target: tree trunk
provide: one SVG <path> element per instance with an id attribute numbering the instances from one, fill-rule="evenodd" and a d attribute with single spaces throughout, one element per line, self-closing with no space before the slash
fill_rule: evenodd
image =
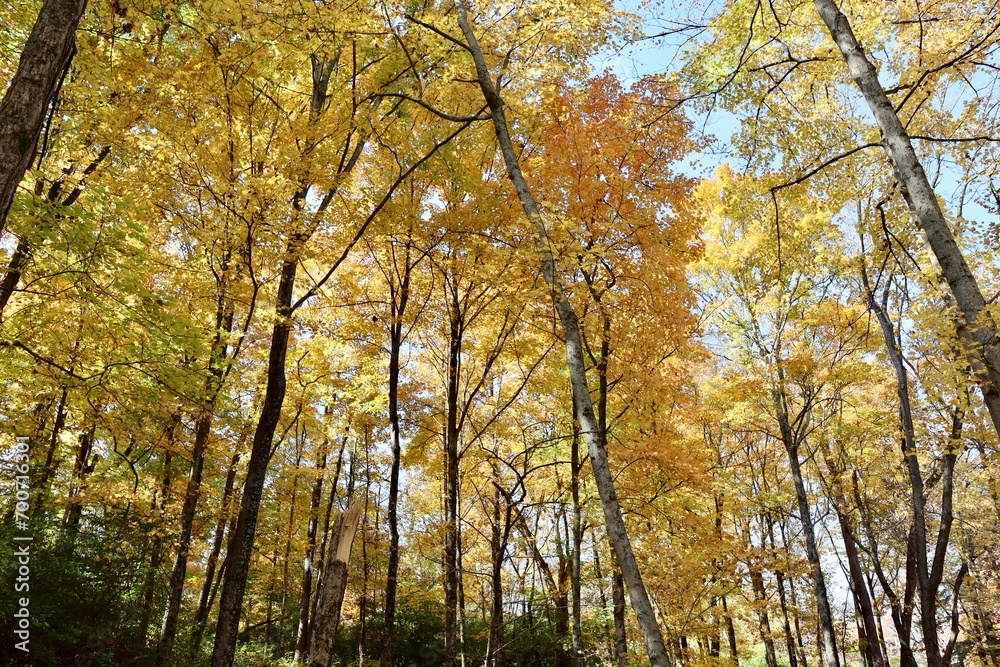
<path id="1" fill-rule="evenodd" d="M 163 536 L 159 534 L 152 540 L 150 562 L 143 585 L 143 600 L 140 613 L 140 634 L 144 647 L 147 640 L 152 617 L 157 577 L 163 558 Z M 167 434 L 169 444 L 164 454 L 163 465 L 163 475 L 158 501 L 155 497 L 151 508 L 159 513 L 162 521 L 168 498 L 171 480 L 172 445 L 174 430 L 179 419 L 178 413 Z"/>
<path id="2" fill-rule="evenodd" d="M 772 396 L 781 435 L 788 459 L 790 472 L 795 488 L 798 513 L 805 540 L 807 559 L 810 564 L 820 629 L 820 654 L 823 667 L 840 667 L 839 656 L 837 650 L 834 623 L 821 564 L 816 537 L 798 452 L 799 445 L 798 436 L 793 430 L 789 420 L 786 395 L 783 390 L 774 389 Z M 779 380 L 783 382 L 783 377 L 779 366 Z"/>
<path id="3" fill-rule="evenodd" d="M 461 353 L 463 330 L 457 292 L 450 290 L 448 309 L 449 323 L 446 412 L 446 427 L 444 447 L 445 522 L 444 567 L 445 572 L 444 591 L 445 604 L 444 615 L 445 648 L 444 667 L 454 667 L 457 653 L 458 556 L 458 510 L 459 438 L 458 411 Z"/>
<path id="4" fill-rule="evenodd" d="M 565 518 L 565 506 L 561 504 L 557 506 L 554 524 L 556 543 L 556 551 L 558 560 L 557 579 L 554 592 L 555 612 L 555 625 L 557 645 L 557 652 L 555 662 L 555 667 L 570 667 L 573 661 L 570 651 L 570 635 L 569 564 L 565 551 L 565 545 L 562 535 L 563 525 Z"/>
<path id="5" fill-rule="evenodd" d="M 215 641 L 211 663 L 212 667 L 232 667 L 238 634 L 238 626 L 256 530 L 257 519 L 269 462 L 273 437 L 279 421 L 286 389 L 285 361 L 291 329 L 291 313 L 292 293 L 297 268 L 298 240 L 290 243 L 282 268 L 277 294 L 275 322 L 271 338 L 265 394 L 253 441 L 232 548 L 227 557 L 230 561 L 223 584 Z"/>
<path id="6" fill-rule="evenodd" d="M 491 584 L 491 608 L 489 632 L 489 640 L 486 667 L 506 667 L 505 631 L 503 600 L 502 572 L 509 536 L 512 528 L 514 507 L 510 497 L 505 493 L 500 485 L 500 470 L 495 460 L 493 466 L 493 482 L 495 491 L 493 501 L 493 519 L 491 529 L 491 551 L 492 561 Z"/>
<path id="7" fill-rule="evenodd" d="M 763 580 L 762 571 L 753 567 L 749 567 L 749 574 L 757 603 L 759 631 L 765 648 L 765 662 L 768 667 L 777 667 L 777 663 L 775 650 L 767 607 L 767 595 Z"/>
<path id="8" fill-rule="evenodd" d="M 583 538 L 582 511 L 580 501 L 580 472 L 581 466 L 579 454 L 579 434 L 575 422 L 571 448 L 571 488 L 572 510 L 570 568 L 570 574 L 572 605 L 572 633 L 573 661 L 575 667 L 584 667 L 585 659 L 582 636 L 581 564 L 581 553 Z"/>
<path id="9" fill-rule="evenodd" d="M 223 541 L 226 533 L 226 526 L 232 497 L 235 485 L 236 470 L 240 456 L 237 452 L 232 459 L 227 474 L 219 517 L 215 528 L 212 546 L 206 565 L 205 576 L 195 616 L 196 631 L 192 649 L 192 655 L 196 654 L 200 647 L 201 641 L 211 605 L 210 600 Z"/>
<path id="10" fill-rule="evenodd" d="M 289 567 L 291 559 L 291 547 L 296 525 L 296 499 L 301 468 L 302 448 L 300 439 L 295 464 L 296 471 L 293 477 L 293 487 L 289 503 L 290 507 L 286 541 L 283 557 L 282 568 L 281 602 L 279 609 L 277 636 L 275 642 L 275 655 L 280 655 L 282 650 L 284 622 L 286 617 Z"/>
<path id="11" fill-rule="evenodd" d="M 93 470 L 95 463 L 90 460 L 96 431 L 96 424 L 92 424 L 89 429 L 80 436 L 76 459 L 74 466 L 73 481 L 64 518 L 65 525 L 64 542 L 65 555 L 72 554 L 82 514 L 82 502 L 77 498 L 86 488 L 87 478 Z"/>
<path id="12" fill-rule="evenodd" d="M 50 482 L 55 473 L 56 462 L 55 458 L 59 443 L 59 438 L 65 426 L 68 388 L 64 386 L 58 401 L 55 418 L 44 465 L 41 470 L 41 478 L 37 484 L 35 511 L 36 515 L 41 513 Z"/>
<path id="13" fill-rule="evenodd" d="M 857 545 L 857 540 L 850 516 L 844 491 L 840 483 L 845 471 L 835 463 L 832 449 L 828 442 L 821 438 L 820 447 L 823 460 L 828 470 L 830 480 L 828 492 L 840 527 L 848 564 L 848 572 L 850 587 L 861 622 L 859 629 L 859 649 L 871 667 L 886 667 L 886 663 L 878 641 L 878 631 L 871 598 L 868 593 Z"/>
<path id="14" fill-rule="evenodd" d="M 670 659 L 631 546 L 608 462 L 605 435 L 597 424 L 587 382 L 581 331 L 577 314 L 569 300 L 556 269 L 553 253 L 540 211 L 521 171 L 517 154 L 510 137 L 502 100 L 489 71 L 483 52 L 471 27 L 464 0 L 456 2 L 459 24 L 475 64 L 479 86 L 490 111 L 495 131 L 508 173 L 523 209 L 536 231 L 536 246 L 545 280 L 548 285 L 563 331 L 575 410 L 590 457 L 605 518 L 608 537 L 616 554 L 646 646 L 651 667 L 670 667 Z"/>
<path id="15" fill-rule="evenodd" d="M 910 497 L 913 520 L 908 551 L 908 567 L 912 563 L 916 577 L 916 587 L 919 595 L 921 628 L 928 667 L 944 667 L 937 627 L 937 596 L 942 580 L 953 517 L 954 468 L 960 446 L 962 423 L 960 413 L 955 413 L 950 441 L 942 457 L 940 518 L 933 559 L 929 555 L 925 508 L 926 503 L 925 486 L 918 457 L 908 384 L 908 378 L 895 327 L 883 305 L 888 297 L 888 287 L 880 304 L 868 282 L 867 271 L 863 268 L 862 279 L 868 294 L 869 309 L 874 313 L 882 330 L 888 357 L 895 373 L 904 459 L 910 483 Z M 888 584 L 879 576 L 884 589 Z"/>
<path id="16" fill-rule="evenodd" d="M 848 20 L 832 0 L 814 0 L 814 4 L 841 52 L 851 74 L 866 100 L 884 137 L 885 147 L 901 185 L 904 196 L 918 224 L 924 232 L 964 320 L 959 332 L 969 343 L 969 356 L 995 429 L 1000 435 L 1000 342 L 996 324 L 985 310 L 985 301 L 977 282 L 963 255 L 945 218 L 933 189 L 915 153 L 909 136 L 879 80 L 877 73 L 855 36 Z"/>
<path id="17" fill-rule="evenodd" d="M 303 572 L 299 604 L 299 617 L 298 626 L 293 664 L 299 665 L 307 654 L 309 643 L 309 632 L 314 563 L 319 520 L 319 513 L 322 496 L 323 479 L 326 467 L 327 452 L 326 443 L 317 458 L 316 468 L 317 472 L 310 496 L 310 509 L 307 527 L 307 543 L 303 563 Z"/>
<path id="18" fill-rule="evenodd" d="M 844 500 L 842 495 L 838 493 L 838 498 L 834 499 L 835 509 L 841 529 L 841 533 L 844 543 L 848 566 L 851 588 L 862 623 L 861 628 L 864 635 L 864 646 L 859 646 L 860 651 L 867 654 L 872 667 L 886 667 L 886 662 L 881 650 L 878 640 L 878 631 L 871 599 L 868 592 L 850 518 L 846 515 L 842 504 Z"/>
<path id="19" fill-rule="evenodd" d="M 399 554 L 398 499 L 401 456 L 401 436 L 400 432 L 398 398 L 400 367 L 400 357 L 403 335 L 403 317 L 409 300 L 411 271 L 409 242 L 407 242 L 403 274 L 399 287 L 399 299 L 392 293 L 390 331 L 390 354 L 388 372 L 388 409 L 392 454 L 388 494 L 387 518 L 389 524 L 390 540 L 387 566 L 382 647 L 380 658 L 380 667 L 390 667 L 392 663 Z"/>
<path id="20" fill-rule="evenodd" d="M 318 601 L 313 623 L 313 629 L 309 650 L 308 667 L 329 667 L 347 583 L 348 568 L 350 553 L 360 520 L 363 508 L 360 503 L 356 503 L 343 512 L 336 520 L 333 537 L 330 541 L 326 561 L 328 565 L 317 595 Z"/>
<path id="21" fill-rule="evenodd" d="M 793 622 L 798 652 L 798 663 L 803 667 L 808 667 L 808 662 L 802 637 L 801 622 L 801 617 L 796 590 L 795 578 L 792 577 L 787 580 L 791 604 L 793 609 Z M 782 539 L 783 550 L 786 555 L 790 553 L 785 521 L 781 519 L 780 526 L 780 532 Z"/>
<path id="22" fill-rule="evenodd" d="M 225 364 L 227 357 L 227 336 L 231 330 L 234 319 L 225 300 L 221 295 L 217 297 L 215 333 L 208 359 L 209 374 L 205 381 L 203 396 L 204 403 L 197 421 L 195 438 L 191 458 L 191 467 L 182 510 L 177 549 L 172 569 L 167 602 L 157 648 L 157 667 L 169 667 L 177 628 L 177 617 L 180 609 L 186 578 L 187 564 L 194 521 L 200 496 L 205 454 L 211 432 L 216 400 L 222 388 L 225 376 Z"/>
<path id="23" fill-rule="evenodd" d="M 177 619 L 185 586 L 187 562 L 193 527 L 199 496 L 204 463 L 204 455 L 211 429 L 212 413 L 206 409 L 200 416 L 197 423 L 195 440 L 192 452 L 191 467 L 182 510 L 180 531 L 178 537 L 177 551 L 172 568 L 167 601 L 157 648 L 157 667 L 166 667 L 170 665 L 177 624 Z"/>
<path id="24" fill-rule="evenodd" d="M 344 453 L 346 448 L 349 432 L 349 427 L 342 438 L 331 484 L 326 507 L 322 532 L 322 538 L 316 565 L 315 584 L 316 592 L 321 587 L 326 568 L 326 558 L 328 541 L 331 535 L 330 522 L 333 515 L 333 506 L 336 498 L 340 475 L 342 470 Z M 310 621 L 306 633 L 308 639 L 307 648 L 311 640 L 318 601 L 318 595 L 314 594 L 312 598 L 311 609 L 309 617 Z M 351 487 L 346 496 L 348 505 L 351 499 Z"/>
<path id="25" fill-rule="evenodd" d="M 794 635 L 791 626 L 785 588 L 784 573 L 779 569 L 775 570 L 776 585 L 778 592 L 783 621 L 783 626 L 786 643 L 786 652 L 788 656 L 789 667 L 797 667 L 798 661 Z"/>
<path id="26" fill-rule="evenodd" d="M 5 221 L 17 188 L 35 156 L 38 141 L 48 109 L 68 68 L 75 50 L 74 34 L 86 5 L 86 0 L 45 0 L 21 54 L 17 69 L 0 105 L 0 233 L 5 227 Z"/>
<path id="27" fill-rule="evenodd" d="M 612 562 L 612 598 L 615 644 L 615 656 L 618 667 L 628 667 L 628 657 L 629 653 L 626 629 L 625 609 L 626 605 L 624 582 L 617 561 L 617 556 L 613 548 L 611 552 Z"/>
<path id="28" fill-rule="evenodd" d="M 729 613 L 726 595 L 721 597 L 721 602 L 724 616 L 725 616 L 727 635 L 727 639 L 729 647 L 730 657 L 734 665 L 739 665 L 739 657 L 734 624 L 731 614 Z"/>
<path id="29" fill-rule="evenodd" d="M 22 235 L 0 283 L 0 317 L 21 278 L 22 270 L 27 262 L 31 251 L 27 235 Z"/>

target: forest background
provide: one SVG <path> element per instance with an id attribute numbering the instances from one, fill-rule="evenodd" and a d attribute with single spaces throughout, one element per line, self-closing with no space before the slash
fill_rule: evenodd
<path id="1" fill-rule="evenodd" d="M 961 0 L 744 0 L 616 5 L 606 0 L 481 1 L 48 0 L 0 3 L 0 377 L 0 561 L 4 664 L 61 665 L 624 667 L 1000 667 L 1000 241 L 999 144 L 1000 3 Z"/>

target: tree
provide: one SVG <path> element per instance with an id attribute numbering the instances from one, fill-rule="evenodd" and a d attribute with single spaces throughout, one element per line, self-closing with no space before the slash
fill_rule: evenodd
<path id="1" fill-rule="evenodd" d="M 65 77 L 75 50 L 74 39 L 75 31 L 86 6 L 86 0 L 47 0 L 41 7 L 36 21 L 24 45 L 16 72 L 9 85 L 0 104 L 0 197 L 0 233 L 2 231 L 17 188 L 35 157 L 47 112 L 57 94 L 60 81 Z"/>

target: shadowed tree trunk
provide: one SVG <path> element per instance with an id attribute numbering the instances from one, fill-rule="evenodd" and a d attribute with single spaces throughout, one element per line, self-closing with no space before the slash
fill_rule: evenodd
<path id="1" fill-rule="evenodd" d="M 767 667 L 777 667 L 777 663 L 767 604 L 767 595 L 761 570 L 751 565 L 748 569 L 757 607 L 758 627 L 765 649 L 765 662 Z"/>
<path id="2" fill-rule="evenodd" d="M 61 80 L 68 68 L 75 51 L 74 34 L 86 5 L 86 0 L 44 0 L 33 28 L 24 45 L 17 68 L 0 105 L 0 232 L 4 230 L 7 215 L 17 188 L 34 158 L 47 111 L 56 94 Z"/>
<path id="3" fill-rule="evenodd" d="M 446 426 L 444 448 L 444 497 L 445 502 L 444 587 L 444 633 L 445 644 L 444 667 L 454 667 L 457 651 L 458 557 L 458 494 L 459 454 L 458 439 L 459 435 L 458 414 L 461 350 L 463 335 L 463 319 L 456 288 L 448 291 L 449 330 L 447 360 Z"/>
<path id="4" fill-rule="evenodd" d="M 279 421 L 286 389 L 285 362 L 291 328 L 292 293 L 297 267 L 300 238 L 296 237 L 289 245 L 282 267 L 277 293 L 275 322 L 273 328 L 267 370 L 267 380 L 261 412 L 255 432 L 235 531 L 227 557 L 228 566 L 221 593 L 219 614 L 211 665 L 215 667 L 230 667 L 234 660 L 239 621 L 256 530 L 257 519 L 271 453 L 272 440 Z"/>
<path id="5" fill-rule="evenodd" d="M 233 324 L 233 313 L 222 296 L 224 290 L 219 291 L 215 324 L 215 334 L 208 363 L 209 375 L 205 382 L 204 393 L 204 403 L 197 420 L 195 438 L 192 450 L 190 472 L 183 505 L 176 553 L 172 569 L 167 602 L 157 648 L 157 667 L 170 667 L 177 626 L 177 621 L 186 580 L 187 564 L 194 522 L 200 496 L 205 454 L 211 432 L 216 400 L 223 386 L 226 368 L 228 343 L 227 339 Z M 223 266 L 227 265 L 229 259 L 227 255 L 223 260 Z"/>
<path id="6" fill-rule="evenodd" d="M 579 432 L 574 422 L 574 432 L 571 445 L 571 497 L 572 501 L 571 546 L 571 569 L 570 574 L 572 602 L 572 631 L 573 659 L 575 667 L 584 667 L 585 661 L 582 634 L 581 566 L 581 554 L 583 538 L 582 510 L 580 502 L 580 473 L 581 467 L 579 448 Z"/>
<path id="7" fill-rule="evenodd" d="M 152 541 L 150 561 L 143 585 L 143 600 L 140 613 L 140 636 L 145 646 L 149 632 L 155 595 L 156 580 L 163 557 L 163 536 L 158 534 Z M 168 446 L 164 454 L 163 465 L 163 476 L 158 500 L 154 495 L 152 509 L 158 512 L 162 518 L 166 508 L 171 482 L 172 441 L 176 425 L 179 420 L 178 413 L 168 430 Z"/>
<path id="8" fill-rule="evenodd" d="M 196 654 L 200 646 L 211 605 L 212 593 L 214 589 L 216 570 L 223 542 L 226 532 L 226 526 L 235 483 L 236 472 L 240 454 L 235 454 L 232 459 L 227 473 L 221 507 L 214 533 L 213 541 L 205 569 L 205 576 L 195 616 L 195 639 L 192 645 L 192 655 Z"/>
<path id="9" fill-rule="evenodd" d="M 904 462 L 909 478 L 912 522 L 907 554 L 907 594 L 912 595 L 910 587 L 914 585 L 919 598 L 921 630 L 928 667 L 947 667 L 938 636 L 938 594 L 943 578 L 953 519 L 954 468 L 961 447 L 962 417 L 960 409 L 954 412 L 951 435 L 941 458 L 941 468 L 934 482 L 925 483 L 917 454 L 916 432 L 913 422 L 907 372 L 897 330 L 886 309 L 889 291 L 888 285 L 879 301 L 868 280 L 867 270 L 862 267 L 862 280 L 867 292 L 869 308 L 880 324 L 889 361 L 895 373 Z M 933 555 L 929 551 L 929 540 L 926 515 L 926 489 L 934 483 L 941 483 L 940 514 Z M 876 573 L 894 608 L 894 623 L 899 602 L 891 591 L 880 566 L 876 562 Z M 907 616 L 912 612 L 912 604 L 901 609 L 899 625 L 903 625 L 909 640 Z M 869 540 L 875 537 L 869 526 Z M 958 577 L 956 585 L 960 586 L 963 577 Z M 909 576 L 915 574 L 915 583 Z M 855 479 L 855 493 L 858 493 Z"/>
<path id="10" fill-rule="evenodd" d="M 74 467 L 73 478 L 64 519 L 64 553 L 68 556 L 73 552 L 81 518 L 83 504 L 79 497 L 85 490 L 87 486 L 87 479 L 94 468 L 96 461 L 91 460 L 96 430 L 96 424 L 92 424 L 89 429 L 80 435 Z"/>
<path id="11" fill-rule="evenodd" d="M 611 552 L 612 562 L 612 599 L 615 647 L 615 657 L 619 667 L 628 667 L 628 646 L 625 615 L 626 611 L 626 603 L 624 583 L 617 561 L 617 556 L 612 548 Z"/>
<path id="12" fill-rule="evenodd" d="M 730 657 L 734 665 L 739 665 L 739 657 L 734 624 L 732 617 L 728 609 L 727 596 L 721 596 L 721 602 L 724 616 L 726 621 L 727 639 L 729 647 Z"/>
<path id="13" fill-rule="evenodd" d="M 792 631 L 787 603 L 785 584 L 784 564 L 779 564 L 774 570 L 775 577 L 783 623 L 789 667 L 797 667 L 797 655 L 794 636 Z M 765 517 L 767 528 L 767 535 L 772 553 L 779 554 L 774 535 L 774 524 L 773 517 L 769 514 Z"/>
<path id="14" fill-rule="evenodd" d="M 319 513 L 322 496 L 323 479 L 326 467 L 328 441 L 323 447 L 317 458 L 316 469 L 316 475 L 310 496 L 310 509 L 307 527 L 307 541 L 303 564 L 303 573 L 299 603 L 299 618 L 293 664 L 300 664 L 308 650 L 310 616 L 316 544 L 319 520 Z"/>
<path id="15" fill-rule="evenodd" d="M 834 460 L 833 453 L 825 439 L 821 438 L 820 448 L 831 478 L 831 488 L 829 492 L 841 532 L 848 564 L 848 572 L 851 592 L 854 598 L 858 614 L 861 618 L 860 632 L 863 636 L 863 641 L 859 641 L 859 650 L 866 656 L 871 667 L 887 667 L 878 640 L 878 631 L 871 599 L 869 595 L 858 551 L 854 529 L 848 511 L 845 495 L 839 481 L 844 476 L 844 470 L 838 468 Z"/>
<path id="16" fill-rule="evenodd" d="M 390 536 L 386 580 L 383 635 L 380 662 L 381 667 L 388 667 L 392 665 L 399 555 L 398 502 L 401 447 L 400 419 L 398 400 L 400 368 L 400 355 L 404 337 L 404 318 L 409 301 L 412 270 L 423 256 L 411 260 L 412 244 L 408 237 L 405 241 L 402 272 L 397 269 L 394 249 L 391 266 L 383 270 L 390 289 L 390 317 L 389 328 L 390 342 L 388 376 L 388 409 L 392 454 L 388 494 L 387 514 Z"/>

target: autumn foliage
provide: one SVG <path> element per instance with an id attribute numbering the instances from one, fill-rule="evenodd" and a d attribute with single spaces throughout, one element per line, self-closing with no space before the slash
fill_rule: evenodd
<path id="1" fill-rule="evenodd" d="M 593 0 L 469 4 L 96 0 L 89 2 L 0 3 L 0 190 L 0 267 L 0 566 L 4 664 L 65 665 L 624 667 L 1000 667 L 1000 281 L 997 177 L 999 8 L 980 2 L 758 2 L 617 4 Z M 30 654 L 15 642 L 17 536 L 31 535 Z M 27 508 L 17 502 L 17 436 L 29 441 Z"/>

